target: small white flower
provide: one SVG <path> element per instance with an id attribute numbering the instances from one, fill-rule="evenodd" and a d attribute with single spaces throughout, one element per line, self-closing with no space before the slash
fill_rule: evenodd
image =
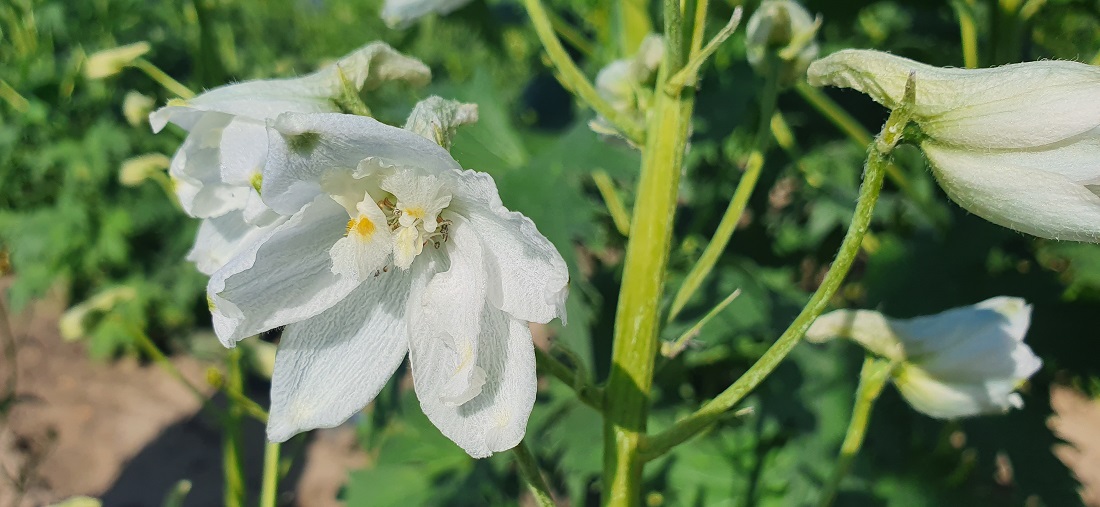
<path id="1" fill-rule="evenodd" d="M 814 39 L 819 25 L 813 16 L 799 3 L 791 0 L 765 0 L 749 19 L 746 30 L 746 55 L 750 64 L 758 73 L 765 74 L 769 72 L 772 65 L 779 65 L 779 82 L 785 85 L 802 78 L 811 62 L 818 56 L 819 46 Z"/>
<path id="2" fill-rule="evenodd" d="M 919 144 L 932 164 L 933 173 L 949 196 L 967 210 L 993 223 L 1040 237 L 1076 241 L 1100 242 L 1100 196 L 1096 195 L 1100 177 L 1100 87 L 1100 67 L 1066 61 L 1045 61 L 1021 63 L 986 69 L 938 68 L 877 51 L 843 50 L 811 64 L 808 81 L 815 86 L 828 85 L 852 88 L 866 93 L 889 109 L 899 106 L 909 74 L 915 72 L 916 100 L 913 120 L 923 134 Z"/>
<path id="3" fill-rule="evenodd" d="M 216 88 L 186 101 L 177 100 L 151 114 L 148 120 L 156 133 L 172 122 L 190 133 L 173 159 L 169 170 L 179 202 L 188 215 L 205 219 L 189 257 L 205 275 L 211 274 L 246 244 L 286 219 L 268 209 L 259 196 L 267 150 L 266 122 L 285 112 L 340 112 L 363 91 L 375 88 L 389 80 L 402 80 L 414 85 L 424 85 L 430 78 L 430 70 L 420 61 L 400 54 L 384 43 L 376 42 L 365 46 L 314 73 L 299 78 L 249 81 Z"/>
<path id="4" fill-rule="evenodd" d="M 338 425 L 370 402 L 408 354 L 420 406 L 437 427 L 472 456 L 482 457 L 514 447 L 522 438 L 535 396 L 534 350 L 527 323 L 563 318 L 569 273 L 559 253 L 526 217 L 503 208 L 490 175 L 462 170 L 446 150 L 416 132 L 388 126 L 367 117 L 338 114 L 283 114 L 269 126 L 269 150 L 261 194 L 266 204 L 290 218 L 247 247 L 212 276 L 208 290 L 217 334 L 227 346 L 264 330 L 286 325 L 276 358 L 268 436 L 279 442 L 301 431 Z"/>
<path id="5" fill-rule="evenodd" d="M 663 36 L 651 34 L 645 38 L 632 58 L 616 60 L 603 67 L 597 75 L 595 85 L 597 92 L 613 109 L 630 117 L 639 122 L 644 121 L 651 100 L 653 83 L 659 66 L 664 57 L 665 45 Z M 600 134 L 616 136 L 621 135 L 606 119 L 601 116 L 589 123 L 591 129 Z"/>
<path id="6" fill-rule="evenodd" d="M 1023 341 L 1030 323 L 1031 308 L 1022 298 L 995 297 L 971 306 L 956 308 L 934 315 L 902 320 L 890 319 L 878 312 L 863 310 L 838 310 L 819 317 L 806 334 L 807 341 L 821 342 L 837 337 L 848 338 L 859 343 L 871 353 L 898 362 L 893 381 L 903 396 L 915 409 L 933 417 L 953 418 L 1003 412 L 1023 406 L 1022 398 L 1014 391 L 1041 367 L 1041 361 Z"/>
<path id="7" fill-rule="evenodd" d="M 405 28 L 420 18 L 433 13 L 443 15 L 448 14 L 468 4 L 472 0 L 385 0 L 381 13 L 382 20 L 391 28 Z"/>

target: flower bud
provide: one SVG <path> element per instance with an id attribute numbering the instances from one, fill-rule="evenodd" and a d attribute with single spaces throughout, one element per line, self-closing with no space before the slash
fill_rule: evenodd
<path id="1" fill-rule="evenodd" d="M 125 67 L 151 50 L 149 43 L 142 41 L 135 43 L 99 51 L 89 56 L 84 63 L 84 75 L 89 79 L 103 79 L 117 74 Z"/>
<path id="2" fill-rule="evenodd" d="M 949 197 L 967 210 L 998 225 L 1046 238 L 1100 243 L 1100 198 L 1093 189 L 1100 183 L 1100 167 L 1095 163 L 1100 157 L 1100 67 L 1065 61 L 1028 62 L 987 69 L 938 68 L 881 52 L 865 50 L 844 50 L 814 62 L 807 71 L 810 84 L 817 86 L 829 85 L 857 89 L 892 110 L 899 106 L 909 74 L 915 75 L 916 95 L 912 120 L 919 129 L 919 138 L 908 140 L 919 144 L 932 165 L 933 173 Z"/>
<path id="3" fill-rule="evenodd" d="M 156 153 L 151 153 L 128 159 L 122 163 L 119 173 L 119 181 L 123 186 L 133 187 L 140 184 L 151 175 L 157 172 L 166 170 L 170 166 L 170 161 L 168 157 L 162 154 Z"/>
<path id="4" fill-rule="evenodd" d="M 974 305 L 953 309 L 934 315 L 902 320 L 891 319 L 878 312 L 863 310 L 838 310 L 818 318 L 807 332 L 806 339 L 812 342 L 823 342 L 837 337 L 848 338 L 860 344 L 870 353 L 898 363 L 892 379 L 902 396 L 918 411 L 937 418 L 953 418 L 1003 412 L 1022 407 L 1022 398 L 1013 391 L 1041 367 L 1041 361 L 1023 341 L 1030 322 L 1031 307 L 1021 298 L 996 297 Z"/>
<path id="5" fill-rule="evenodd" d="M 122 108 L 123 114 L 127 121 L 132 126 L 137 126 L 147 121 L 149 113 L 151 112 L 155 104 L 155 99 L 133 90 L 131 90 L 125 95 Z"/>
<path id="6" fill-rule="evenodd" d="M 664 57 L 665 46 L 663 37 L 651 34 L 644 39 L 633 58 L 616 60 L 602 68 L 598 74 L 595 83 L 597 91 L 614 109 L 639 121 L 643 121 L 650 105 L 653 83 L 658 68 Z M 591 129 L 600 134 L 616 136 L 621 134 L 602 116 L 589 123 Z"/>
<path id="7" fill-rule="evenodd" d="M 758 73 L 766 75 L 774 70 L 778 72 L 779 83 L 785 87 L 804 76 L 807 66 L 818 56 L 819 48 L 814 38 L 819 24 L 801 4 L 790 0 L 766 0 L 750 17 L 746 31 L 746 41 L 747 57 L 750 64 Z M 779 69 L 772 69 L 777 65 Z"/>

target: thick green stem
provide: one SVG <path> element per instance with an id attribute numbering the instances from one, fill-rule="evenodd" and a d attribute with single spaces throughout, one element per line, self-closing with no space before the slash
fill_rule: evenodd
<path id="1" fill-rule="evenodd" d="M 260 499 L 260 507 L 275 507 L 277 499 L 279 477 L 280 473 L 279 466 L 280 442 L 268 442 L 265 448 L 263 473 L 261 494 Z"/>
<path id="2" fill-rule="evenodd" d="M 852 416 L 838 458 L 834 473 L 822 494 L 821 507 L 829 507 L 835 499 L 841 482 L 848 472 L 863 443 L 873 405 L 889 380 L 895 365 L 888 360 L 868 357 L 863 364 Z"/>
<path id="3" fill-rule="evenodd" d="M 227 400 L 228 406 L 227 414 L 223 421 L 223 461 L 225 485 L 224 502 L 227 507 L 243 507 L 245 503 L 245 491 L 244 487 L 241 436 L 241 427 L 243 416 L 242 409 L 234 398 L 228 396 Z M 235 348 L 229 350 L 227 362 L 226 389 L 239 392 L 243 391 L 243 375 L 240 363 L 241 349 Z"/>
<path id="4" fill-rule="evenodd" d="M 822 283 L 802 311 L 769 350 L 732 385 L 693 414 L 679 421 L 669 429 L 650 438 L 646 450 L 646 458 L 653 458 L 661 455 L 673 447 L 695 436 L 715 422 L 753 390 L 780 364 L 799 341 L 812 323 L 825 309 L 829 301 L 839 288 L 860 250 L 860 245 L 868 229 L 881 188 L 885 172 L 886 158 L 878 149 L 873 148 L 869 156 L 854 216 L 833 264 Z"/>
<path id="5" fill-rule="evenodd" d="M 513 450 L 520 473 L 528 485 L 531 492 L 536 502 L 539 507 L 554 507 L 554 502 L 548 486 L 543 477 L 539 469 L 534 456 L 528 448 L 525 442 L 521 441 Z"/>
<path id="6" fill-rule="evenodd" d="M 616 110 L 600 96 L 592 84 L 584 75 L 563 47 L 554 29 L 547 10 L 540 0 L 524 0 L 524 4 L 538 36 L 553 66 L 558 72 L 557 76 L 564 87 L 570 90 L 611 123 L 629 140 L 640 145 L 645 137 L 640 125 L 632 119 Z"/>
<path id="7" fill-rule="evenodd" d="M 639 184 L 625 257 L 623 278 L 616 315 L 611 369 L 605 393 L 605 435 L 604 478 L 605 506 L 631 506 L 640 505 L 643 460 L 638 455 L 646 429 L 655 358 L 658 351 L 659 303 L 663 288 L 677 195 L 693 102 L 690 92 L 667 88 L 667 79 L 684 64 L 678 0 L 667 0 L 665 12 L 667 49 L 665 61 L 659 73 L 654 104 L 649 116 Z"/>

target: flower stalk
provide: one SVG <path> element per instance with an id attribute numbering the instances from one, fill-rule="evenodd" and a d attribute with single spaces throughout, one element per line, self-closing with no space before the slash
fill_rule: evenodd
<path id="1" fill-rule="evenodd" d="M 658 75 L 655 101 L 649 116 L 640 177 L 625 259 L 623 281 L 616 315 L 611 370 L 606 389 L 604 476 L 605 506 L 639 506 L 643 461 L 640 452 L 646 428 L 655 360 L 658 350 L 659 302 L 663 287 L 669 252 L 676 199 L 693 104 L 692 92 L 667 86 L 669 77 L 682 67 L 684 54 L 679 1 L 667 0 L 665 7 L 665 37 L 667 48 L 664 61 Z"/>
<path id="2" fill-rule="evenodd" d="M 661 456 L 677 445 L 694 437 L 718 420 L 764 380 L 786 357 L 799 342 L 815 319 L 821 315 L 845 278 L 859 252 L 862 241 L 867 232 L 881 190 L 889 154 L 901 138 L 902 133 L 912 114 L 911 105 L 915 96 L 915 82 L 911 78 L 906 94 L 906 104 L 893 112 L 876 141 L 872 143 L 854 216 L 833 264 L 823 281 L 801 312 L 770 349 L 732 385 L 694 413 L 682 419 L 666 430 L 647 439 L 643 458 L 648 460 Z"/>
<path id="3" fill-rule="evenodd" d="M 610 122 L 630 141 L 640 145 L 645 136 L 641 126 L 618 111 L 601 97 L 593 85 L 584 75 L 566 51 L 556 33 L 547 10 L 540 0 L 524 0 L 525 7 L 546 53 L 557 72 L 557 76 L 564 87 L 574 92 L 577 96 Z"/>
<path id="4" fill-rule="evenodd" d="M 227 400 L 228 406 L 227 414 L 223 421 L 223 460 L 225 488 L 224 493 L 224 502 L 227 507 L 241 507 L 245 505 L 245 488 L 243 474 L 241 431 L 243 419 L 243 411 L 237 401 L 230 396 Z M 227 361 L 226 390 L 239 392 L 243 391 L 243 374 L 240 361 L 242 352 L 238 348 L 228 350 Z"/>
<path id="5" fill-rule="evenodd" d="M 277 499 L 279 475 L 279 468 L 280 442 L 268 442 L 265 447 L 264 463 L 261 493 L 259 507 L 275 507 Z"/>
<path id="6" fill-rule="evenodd" d="M 887 383 L 890 379 L 896 364 L 889 360 L 868 356 L 863 365 L 852 416 L 838 458 L 836 468 L 822 495 L 820 507 L 829 507 L 835 499 L 840 484 L 849 471 L 855 458 L 862 446 L 873 406 Z"/>
<path id="7" fill-rule="evenodd" d="M 543 477 L 534 456 L 523 440 L 513 450 L 520 474 L 528 485 L 531 493 L 539 507 L 554 507 L 554 502 L 548 486 Z"/>

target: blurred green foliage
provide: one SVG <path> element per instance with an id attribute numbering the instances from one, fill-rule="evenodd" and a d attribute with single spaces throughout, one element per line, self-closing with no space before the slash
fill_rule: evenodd
<path id="1" fill-rule="evenodd" d="M 152 136 L 147 124 L 129 125 L 120 109 L 130 89 L 164 101 L 172 96 L 134 68 L 104 80 L 87 80 L 80 71 L 88 53 L 137 41 L 151 43 L 148 60 L 196 91 L 237 80 L 304 73 L 371 40 L 383 40 L 431 65 L 436 77 L 427 90 L 383 89 L 367 100 L 381 120 L 399 124 L 417 99 L 433 93 L 480 104 L 480 123 L 461 129 L 452 152 L 463 166 L 492 173 L 506 205 L 530 216 L 562 252 L 572 271 L 569 326 L 555 330 L 557 343 L 573 350 L 596 380 L 605 379 L 625 238 L 617 232 L 591 177 L 597 169 L 609 173 L 629 209 L 639 154 L 625 146 L 599 139 L 586 128 L 592 112 L 580 109 L 547 69 L 521 6 L 504 0 L 478 0 L 446 17 L 428 17 L 404 32 L 385 29 L 374 0 L 194 0 L 190 2 L 6 0 L 0 6 L 0 247 L 9 252 L 15 276 L 9 297 L 17 309 L 56 284 L 67 289 L 74 303 L 118 285 L 133 286 L 138 296 L 86 323 L 93 353 L 104 358 L 135 349 L 129 334 L 138 329 L 182 349 L 191 330 L 207 323 L 201 276 L 183 260 L 196 228 L 152 180 L 132 189 L 119 184 L 117 172 L 124 159 L 150 152 L 172 154 L 182 133 Z M 1025 395 L 1027 407 L 1007 415 L 946 424 L 917 414 L 890 390 L 876 407 L 865 447 L 839 501 L 840 505 L 1029 505 L 1072 505 L 1078 502 L 1068 471 L 1049 452 L 1047 388 L 1053 380 L 1100 375 L 1094 316 L 1100 297 L 1100 248 L 1037 240 L 982 222 L 945 200 L 916 150 L 901 150 L 897 159 L 912 193 L 887 185 L 862 257 L 834 305 L 876 308 L 898 318 L 934 312 L 1001 294 L 1025 297 L 1036 305 L 1029 342 L 1046 364 Z M 735 288 L 743 292 L 679 357 L 658 359 L 652 429 L 663 428 L 733 382 L 790 322 L 827 269 L 851 214 L 866 148 L 848 139 L 792 90 L 779 98 L 779 109 L 794 131 L 795 147 L 771 150 L 747 215 L 707 283 L 662 337 L 671 341 Z M 811 502 L 828 476 L 847 423 L 861 358 L 854 346 L 803 346 L 742 405 L 753 411 L 731 417 L 707 434 L 651 464 L 646 476 L 649 505 L 800 505 Z M 397 380 L 359 422 L 372 465 L 351 475 L 344 496 L 354 505 L 514 505 L 523 491 L 509 454 L 473 462 L 429 424 Z M 714 230 L 737 183 L 757 120 L 761 81 L 745 63 L 743 41 L 736 34 L 706 67 L 697 95 L 697 116 L 680 201 L 667 292 L 674 293 Z M 809 11 L 822 14 L 822 53 L 848 47 L 882 49 L 937 65 L 962 66 L 959 29 L 951 3 L 922 1 L 830 2 L 806 1 Z M 1100 5 L 1090 0 L 1023 2 L 971 1 L 978 20 L 981 65 L 1048 58 L 1095 61 L 1100 43 Z M 572 505 L 598 505 L 602 428 L 598 413 L 576 401 L 569 389 L 553 380 L 544 386 L 530 424 L 529 439 L 556 491 Z M 610 1 L 554 0 L 549 6 L 582 37 L 570 49 L 589 77 L 618 55 Z M 887 112 L 854 92 L 827 90 L 870 131 L 877 131 Z M 711 31 L 725 23 L 738 1 L 712 3 Z M 999 455 L 1015 468 L 1008 481 L 993 478 Z"/>

